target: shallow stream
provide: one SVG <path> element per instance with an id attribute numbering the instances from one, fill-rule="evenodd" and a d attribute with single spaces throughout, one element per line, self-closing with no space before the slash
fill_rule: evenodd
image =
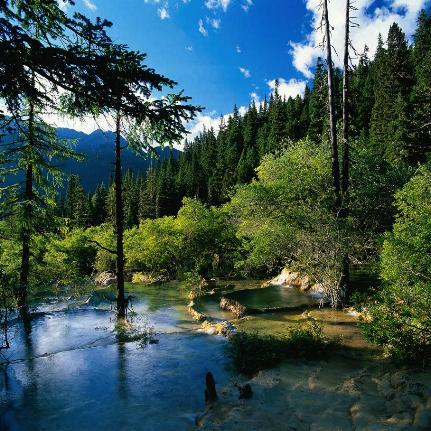
<path id="1" fill-rule="evenodd" d="M 208 371 L 212 372 L 222 396 L 235 390 L 231 382 L 243 380 L 233 372 L 225 355 L 226 338 L 200 332 L 200 325 L 192 320 L 187 311 L 187 290 L 176 281 L 168 284 L 149 286 L 129 286 L 134 311 L 131 325 L 139 329 L 153 328 L 155 341 L 143 345 L 139 342 L 118 340 L 113 313 L 105 295 L 100 291 L 81 301 L 67 301 L 39 304 L 36 308 L 37 313 L 27 329 L 20 322 L 12 326 L 10 334 L 12 348 L 5 353 L 12 363 L 0 366 L 0 427 L 1 431 L 24 430 L 63 430 L 113 430 L 178 431 L 195 429 L 196 418 L 205 410 L 204 396 L 205 376 Z M 239 330 L 261 331 L 271 333 L 283 333 L 288 326 L 311 319 L 319 320 L 327 334 L 343 336 L 346 344 L 364 351 L 368 347 L 360 335 L 355 318 L 345 313 L 314 309 L 304 313 L 274 313 L 245 318 L 234 322 Z M 229 294 L 253 307 L 307 304 L 312 300 L 307 295 L 284 287 L 258 288 L 261 283 L 253 281 L 227 283 L 209 296 L 199 300 L 196 307 L 215 319 L 233 319 L 230 314 L 219 309 L 218 303 L 222 295 Z"/>

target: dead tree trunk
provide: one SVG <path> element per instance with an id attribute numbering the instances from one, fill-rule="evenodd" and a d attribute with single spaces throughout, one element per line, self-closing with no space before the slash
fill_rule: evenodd
<path id="1" fill-rule="evenodd" d="M 349 169 L 350 165 L 349 146 L 350 111 L 349 96 L 350 98 L 349 86 L 350 83 L 349 78 L 349 66 L 350 56 L 349 52 L 350 42 L 350 12 L 352 8 L 351 4 L 351 0 L 346 0 L 345 35 L 343 70 L 343 97 L 342 106 L 343 114 L 343 149 L 342 172 L 341 194 L 342 200 L 342 207 L 340 213 L 342 219 L 347 219 L 349 212 Z M 346 252 L 343 259 L 343 271 L 341 281 L 341 286 L 344 291 L 346 300 L 349 295 L 350 275 L 350 263 L 348 253 Z"/>
<path id="2" fill-rule="evenodd" d="M 332 53 L 331 36 L 328 9 L 328 0 L 323 0 L 323 22 L 325 29 L 326 60 L 328 69 L 328 99 L 329 115 L 330 137 L 332 153 L 332 170 L 333 184 L 335 196 L 335 212 L 338 213 L 341 203 L 340 180 L 339 158 L 338 151 L 337 135 L 335 110 L 334 91 L 334 74 L 332 58 Z"/>
<path id="3" fill-rule="evenodd" d="M 122 193 L 122 175 L 121 152 L 121 136 L 120 132 L 121 128 L 121 115 L 118 109 L 116 117 L 116 130 L 115 153 L 115 220 L 116 242 L 116 253 L 117 287 L 117 316 L 120 318 L 125 318 L 126 314 L 126 309 L 124 287 L 124 249 L 123 245 L 124 223 L 124 213 Z"/>
<path id="4" fill-rule="evenodd" d="M 214 378 L 211 372 L 206 373 L 206 382 L 205 397 L 205 401 L 210 403 L 216 401 L 218 397 L 217 396 L 215 382 Z"/>
<path id="5" fill-rule="evenodd" d="M 345 37 L 343 71 L 343 151 L 342 174 L 342 179 L 341 190 L 343 202 L 343 211 L 347 217 L 349 211 L 348 200 L 349 176 L 349 113 L 349 63 L 350 55 L 349 57 L 350 34 L 350 0 L 346 0 L 346 12 Z"/>

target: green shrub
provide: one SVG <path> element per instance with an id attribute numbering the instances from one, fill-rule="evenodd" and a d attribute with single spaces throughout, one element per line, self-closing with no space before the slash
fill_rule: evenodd
<path id="1" fill-rule="evenodd" d="M 231 336 L 229 340 L 228 352 L 232 359 L 234 367 L 237 371 L 247 375 L 252 375 L 260 370 L 272 367 L 276 365 L 284 359 L 289 358 L 297 358 L 301 357 L 309 359 L 320 357 L 325 354 L 334 343 L 328 337 L 324 336 L 319 325 L 315 322 L 304 327 L 290 327 L 285 337 L 242 332 L 237 333 Z"/>
<path id="2" fill-rule="evenodd" d="M 381 291 L 373 298 L 368 307 L 368 318 L 364 325 L 364 333 L 372 341 L 380 344 L 391 357 L 405 361 L 426 362 L 431 361 L 431 192 L 431 169 L 422 166 L 418 172 L 396 195 L 396 207 L 398 211 L 392 233 L 387 234 L 384 242 L 381 261 L 381 276 L 384 283 Z"/>

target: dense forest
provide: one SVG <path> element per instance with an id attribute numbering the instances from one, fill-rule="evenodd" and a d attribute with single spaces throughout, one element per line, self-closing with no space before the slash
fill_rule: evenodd
<path id="1" fill-rule="evenodd" d="M 91 284 L 95 274 L 108 270 L 117 274 L 119 315 L 124 314 L 124 280 L 146 275 L 167 279 L 181 278 L 197 283 L 200 278 L 255 276 L 265 278 L 287 267 L 308 275 L 320 285 L 330 306 L 339 307 L 353 304 L 365 314 L 364 332 L 370 339 L 384 346 L 394 357 L 423 360 L 431 355 L 431 319 L 428 311 L 431 300 L 431 169 L 428 159 L 431 143 L 431 14 L 422 11 L 411 44 L 397 23 L 392 25 L 387 35 L 381 35 L 373 59 L 365 46 L 352 67 L 348 50 L 344 70 L 334 69 L 329 48 L 325 59 L 318 59 L 312 84 L 301 97 L 283 99 L 277 89 L 261 102 L 253 102 L 243 116 L 235 106 L 231 115 L 220 119 L 219 131 L 206 130 L 193 140 L 187 141 L 179 158 L 170 156 L 140 175 L 121 171 L 121 136 L 127 137 L 128 145 L 138 153 L 152 142 L 171 144 L 182 139 L 186 131 L 183 120 L 191 120 L 200 107 L 193 107 L 183 93 L 149 103 L 150 90 L 174 86 L 173 82 L 143 65 L 145 56 L 113 43 L 105 32 L 106 22 L 92 23 L 80 14 L 69 20 L 52 2 L 37 2 L 47 18 L 25 5 L 17 12 L 10 2 L 0 3 L 4 28 L 0 36 L 2 53 L 0 95 L 6 102 L 9 114 L 3 118 L 2 129 L 16 138 L 5 142 L 1 157 L 3 176 L 24 173 L 26 179 L 1 189 L 0 262 L 4 286 L 14 287 L 3 290 L 4 302 L 25 309 L 29 297 L 53 288 L 58 294 L 76 292 Z M 52 159 L 81 157 L 67 140 L 56 140 L 54 128 L 44 122 L 40 114 L 48 105 L 76 116 L 103 112 L 115 118 L 115 171 L 110 184 L 100 184 L 90 196 L 75 175 L 70 176 L 65 194 L 58 191 L 60 173 Z M 360 267 L 380 280 L 370 289 L 355 289 L 352 273 Z M 52 96 L 40 90 L 46 79 L 50 83 Z M 57 38 L 66 39 L 69 50 L 62 50 Z"/>
<path id="2" fill-rule="evenodd" d="M 306 86 L 304 95 L 286 99 L 281 97 L 277 86 L 274 92 L 260 103 L 253 101 L 242 117 L 235 105 L 232 115 L 221 117 L 218 132 L 206 130 L 192 141 L 186 141 L 183 152 L 179 160 L 172 158 L 158 164 L 143 177 L 129 174 L 125 186 L 131 200 L 137 203 L 129 217 L 129 228 L 143 219 L 176 214 L 184 197 L 196 198 L 207 204 L 218 206 L 227 202 L 235 185 L 248 183 L 256 177 L 256 169 L 267 154 L 273 154 L 287 148 L 293 143 L 306 137 L 317 145 L 329 139 L 327 100 L 327 71 L 323 59 L 318 59 L 311 88 Z M 397 169 L 403 167 L 416 167 L 425 161 L 431 145 L 427 91 L 429 77 L 425 65 L 429 56 L 430 39 L 429 30 L 430 18 L 424 11 L 419 19 L 413 45 L 409 43 L 399 26 L 394 23 L 388 34 L 380 37 L 377 52 L 373 59 L 369 59 L 368 48 L 364 47 L 357 64 L 350 72 L 351 111 L 349 133 L 356 146 L 378 156 L 384 163 Z M 342 113 L 342 71 L 336 69 L 334 79 L 336 116 L 341 123 Z M 103 188 L 101 184 L 91 200 L 98 200 Z M 390 226 L 390 219 L 381 226 L 384 230 Z M 110 200 L 105 200 L 108 209 Z M 105 184 L 107 193 L 110 185 Z"/>

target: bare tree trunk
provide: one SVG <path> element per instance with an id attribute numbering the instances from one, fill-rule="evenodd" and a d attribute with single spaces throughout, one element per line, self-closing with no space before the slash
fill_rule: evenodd
<path id="1" fill-rule="evenodd" d="M 17 295 L 17 304 L 23 317 L 26 317 L 28 313 L 27 299 L 28 287 L 28 282 L 30 270 L 30 253 L 31 227 L 33 212 L 33 201 L 34 197 L 33 192 L 33 165 L 30 158 L 26 167 L 24 199 L 23 227 L 21 233 L 21 244 L 22 248 L 21 257 L 19 284 Z M 28 131 L 28 147 L 30 154 L 34 147 L 34 134 L 35 120 L 34 105 L 32 101 L 30 101 L 29 108 Z"/>
<path id="2" fill-rule="evenodd" d="M 117 316 L 123 319 L 126 315 L 126 309 L 124 287 L 124 253 L 123 244 L 124 222 L 124 213 L 122 193 L 122 176 L 121 153 L 121 136 L 120 132 L 121 118 L 121 114 L 117 110 L 116 123 L 115 161 L 115 204 L 116 212 L 115 217 L 116 225 L 116 252 L 117 284 Z"/>
<path id="3" fill-rule="evenodd" d="M 332 52 L 330 28 L 328 12 L 328 0 L 323 0 L 323 19 L 325 28 L 326 58 L 328 70 L 328 101 L 329 109 L 330 131 L 330 137 L 332 152 L 332 170 L 333 182 L 335 197 L 335 210 L 337 214 L 341 204 L 340 181 L 340 175 L 337 136 L 335 111 L 334 90 L 334 74 L 332 58 Z"/>
<path id="4" fill-rule="evenodd" d="M 346 12 L 344 58 L 343 71 L 343 152 L 342 175 L 342 180 L 341 189 L 343 200 L 343 205 L 346 217 L 348 214 L 348 199 L 349 177 L 349 98 L 349 55 L 350 33 L 350 0 L 346 0 Z"/>
<path id="5" fill-rule="evenodd" d="M 346 0 L 346 12 L 344 53 L 343 72 L 343 150 L 342 173 L 341 193 L 342 199 L 342 206 L 340 214 L 343 219 L 347 218 L 349 214 L 349 136 L 349 129 L 350 125 L 349 120 L 349 63 L 350 58 L 349 54 L 350 36 L 350 11 L 351 7 L 350 0 Z M 345 298 L 346 300 L 349 294 L 350 274 L 350 264 L 348 252 L 346 253 L 343 258 L 343 269 L 341 281 L 341 286 L 345 294 Z"/>

